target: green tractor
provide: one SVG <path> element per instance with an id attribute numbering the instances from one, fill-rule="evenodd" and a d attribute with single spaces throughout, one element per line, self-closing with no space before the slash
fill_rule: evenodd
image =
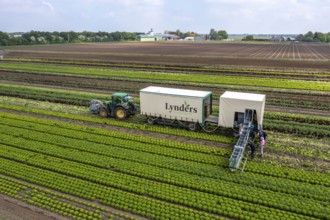
<path id="1" fill-rule="evenodd" d="M 128 118 L 130 115 L 134 115 L 137 110 L 136 103 L 132 101 L 132 98 L 126 93 L 115 93 L 111 95 L 111 100 L 103 102 L 99 100 L 92 100 L 90 103 L 90 111 L 95 114 L 99 114 L 102 117 L 113 117 L 120 120 Z"/>

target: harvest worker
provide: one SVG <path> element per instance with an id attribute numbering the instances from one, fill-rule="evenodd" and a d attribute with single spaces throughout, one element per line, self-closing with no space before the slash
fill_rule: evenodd
<path id="1" fill-rule="evenodd" d="M 255 135 L 254 131 L 252 130 L 254 129 L 252 129 L 249 134 L 248 145 L 251 149 L 251 153 L 250 155 L 252 159 L 254 158 L 256 150 L 256 147 L 254 143 Z"/>
<path id="2" fill-rule="evenodd" d="M 263 153 L 266 138 L 267 136 L 266 132 L 265 132 L 261 129 L 259 132 L 259 138 L 260 146 L 261 156 L 262 158 L 264 151 Z"/>

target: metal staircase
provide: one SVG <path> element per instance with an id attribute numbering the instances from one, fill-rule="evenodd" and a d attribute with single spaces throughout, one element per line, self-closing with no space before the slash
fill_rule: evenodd
<path id="1" fill-rule="evenodd" d="M 244 121 L 241 134 L 235 146 L 231 156 L 229 160 L 229 166 L 231 171 L 234 171 L 239 170 L 244 171 L 248 156 L 244 154 L 246 146 L 247 146 L 251 127 L 251 125 L 253 121 L 253 116 L 254 110 L 248 109 L 246 109 Z"/>

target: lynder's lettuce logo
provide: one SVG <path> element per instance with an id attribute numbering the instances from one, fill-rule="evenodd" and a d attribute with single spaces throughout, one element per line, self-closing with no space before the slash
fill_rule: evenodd
<path id="1" fill-rule="evenodd" d="M 196 113 L 198 112 L 196 107 L 192 107 L 185 101 L 184 100 L 184 104 L 180 105 L 171 105 L 167 103 L 165 103 L 165 109 L 170 111 L 168 112 L 170 113 L 174 111 L 179 112 Z"/>

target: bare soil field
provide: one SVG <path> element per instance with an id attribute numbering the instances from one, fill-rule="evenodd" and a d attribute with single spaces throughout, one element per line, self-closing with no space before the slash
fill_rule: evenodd
<path id="1" fill-rule="evenodd" d="M 6 196 L 1 195 L 0 198 L 0 219 L 3 220 L 52 220 L 56 219 L 60 220 L 64 220 L 67 219 L 59 215 L 54 214 L 39 208 L 17 200 L 11 198 Z"/>
<path id="2" fill-rule="evenodd" d="M 150 42 L 146 43 L 140 42 L 132 42 L 130 43 L 115 43 L 93 44 L 58 45 L 36 46 L 30 46 L 14 47 L 5 51 L 5 57 L 12 58 L 25 58 L 48 59 L 98 61 L 115 62 L 166 64 L 197 65 L 207 65 L 216 66 L 220 65 L 239 66 L 258 66 L 263 67 L 286 68 L 330 69 L 330 46 L 325 44 L 317 44 L 289 43 L 285 44 L 279 43 L 255 44 L 247 43 L 222 43 L 200 42 Z"/>

